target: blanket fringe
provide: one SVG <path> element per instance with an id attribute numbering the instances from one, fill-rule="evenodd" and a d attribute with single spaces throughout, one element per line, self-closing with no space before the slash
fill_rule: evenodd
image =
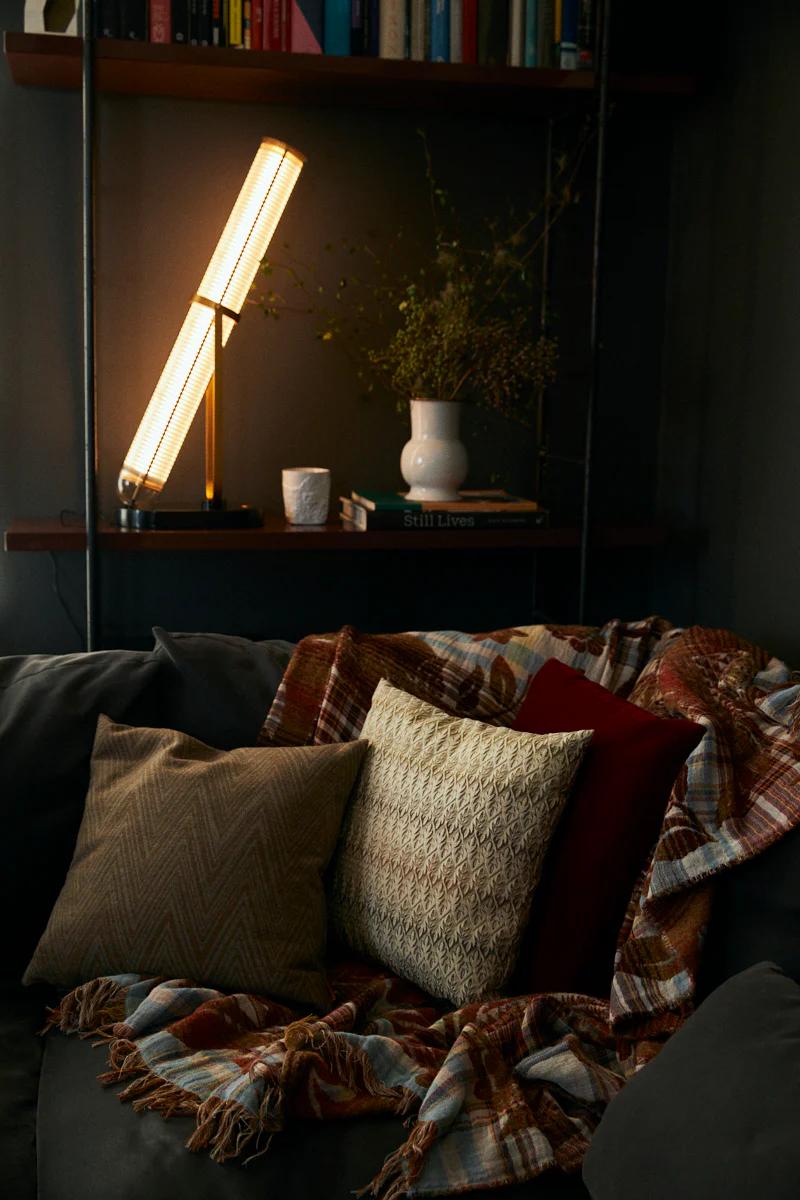
<path id="1" fill-rule="evenodd" d="M 250 1143 L 257 1140 L 262 1127 L 259 1117 L 236 1102 L 215 1097 L 211 1097 L 197 1108 L 197 1127 L 185 1145 L 191 1152 L 210 1148 L 210 1157 L 217 1162 L 223 1162 L 229 1159 L 239 1157 Z"/>
<path id="2" fill-rule="evenodd" d="M 418 1098 L 409 1089 L 388 1086 L 378 1079 L 368 1055 L 347 1038 L 333 1031 L 323 1022 L 319 1022 L 314 1026 L 309 1027 L 309 1046 L 318 1052 L 339 1082 L 354 1091 L 363 1091 L 372 1097 L 394 1102 L 394 1112 L 405 1116 L 410 1111 Z M 287 1063 L 291 1056 L 287 1054 Z"/>
<path id="3" fill-rule="evenodd" d="M 40 1033 L 44 1034 L 54 1027 L 67 1034 L 77 1032 L 82 1036 L 88 1037 L 121 1020 L 125 1016 L 124 998 L 127 990 L 116 982 L 108 978 L 100 978 L 79 986 L 65 996 L 56 1007 L 47 1010 L 47 1021 Z"/>
<path id="4" fill-rule="evenodd" d="M 105 1086 L 117 1082 L 135 1075 L 146 1073 L 148 1068 L 134 1042 L 126 1038 L 118 1037 L 109 1041 L 108 1048 L 108 1064 L 109 1070 L 98 1076 L 98 1080 Z"/>
<path id="5" fill-rule="evenodd" d="M 425 1155 L 438 1137 L 438 1129 L 435 1122 L 422 1121 L 416 1125 L 406 1142 L 397 1150 L 387 1157 L 380 1172 L 367 1186 L 356 1193 L 357 1197 L 371 1196 L 377 1200 L 402 1200 L 419 1175 Z"/>

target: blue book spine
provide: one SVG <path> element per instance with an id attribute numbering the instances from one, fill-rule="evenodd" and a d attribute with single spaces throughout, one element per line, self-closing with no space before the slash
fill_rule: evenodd
<path id="1" fill-rule="evenodd" d="M 562 19 L 559 62 L 559 67 L 563 70 L 576 70 L 578 66 L 578 36 L 580 0 L 562 0 Z"/>
<path id="2" fill-rule="evenodd" d="M 538 55 L 538 0 L 527 0 L 526 6 L 525 21 L 524 67 L 535 67 L 539 66 Z"/>
<path id="3" fill-rule="evenodd" d="M 379 20 L 380 0 L 366 0 L 367 4 L 367 47 L 366 54 L 377 57 L 379 53 Z"/>
<path id="4" fill-rule="evenodd" d="M 449 0 L 431 0 L 430 48 L 430 60 L 436 62 L 450 62 L 450 5 Z"/>
<path id="5" fill-rule="evenodd" d="M 350 54 L 351 25 L 351 0 L 326 0 L 324 12 L 324 50 L 326 54 L 342 55 L 346 56 Z"/>

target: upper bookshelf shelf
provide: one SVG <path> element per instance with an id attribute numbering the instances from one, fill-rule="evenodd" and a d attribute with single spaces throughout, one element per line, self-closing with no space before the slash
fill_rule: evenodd
<path id="1" fill-rule="evenodd" d="M 99 91 L 140 95 L 301 105 L 439 109 L 519 115 L 550 106 L 555 99 L 589 93 L 594 85 L 593 73 L 406 61 L 155 44 L 101 38 L 96 44 L 96 77 Z M 78 88 L 81 76 L 81 39 L 72 37 L 5 31 L 4 48 L 15 83 L 54 88 Z M 683 76 L 614 76 L 611 89 L 616 93 L 680 98 L 693 94 L 693 80 Z"/>

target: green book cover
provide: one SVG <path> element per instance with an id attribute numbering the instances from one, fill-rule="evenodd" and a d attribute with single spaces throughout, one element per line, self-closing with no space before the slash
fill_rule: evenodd
<path id="1" fill-rule="evenodd" d="M 398 510 L 413 511 L 422 511 L 421 503 L 414 501 L 409 501 L 399 492 L 366 490 L 356 491 L 351 492 L 352 499 L 373 511 L 394 511 Z"/>

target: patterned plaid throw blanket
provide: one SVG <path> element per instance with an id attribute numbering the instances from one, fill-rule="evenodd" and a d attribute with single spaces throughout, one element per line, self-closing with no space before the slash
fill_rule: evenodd
<path id="1" fill-rule="evenodd" d="M 443 1195 L 529 1179 L 553 1166 L 576 1172 L 606 1104 L 624 1084 L 626 1075 L 648 1061 L 691 1011 L 700 947 L 716 873 L 763 850 L 800 821 L 800 690 L 783 664 L 731 634 L 699 629 L 680 631 L 661 627 L 630 697 L 653 712 L 685 714 L 709 729 L 672 796 L 653 859 L 634 896 L 620 938 L 611 1004 L 571 995 L 506 998 L 449 1013 L 411 986 L 376 969 L 343 964 L 331 974 L 338 1006 L 320 1018 L 297 1013 L 264 997 L 224 994 L 179 980 L 162 981 L 126 976 L 91 981 L 68 995 L 51 1015 L 50 1024 L 108 1042 L 109 1064 L 102 1083 L 122 1082 L 132 1106 L 195 1117 L 196 1128 L 187 1146 L 221 1160 L 265 1152 L 270 1136 L 298 1117 L 323 1119 L 372 1112 L 405 1113 L 413 1124 L 407 1139 L 366 1190 L 375 1197 Z"/>

